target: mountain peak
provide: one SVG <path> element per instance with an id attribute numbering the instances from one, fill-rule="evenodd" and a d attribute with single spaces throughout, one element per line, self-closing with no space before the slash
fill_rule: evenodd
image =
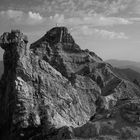
<path id="1" fill-rule="evenodd" d="M 67 28 L 65 27 L 55 27 L 51 29 L 50 29 L 44 36 L 30 46 L 31 49 L 33 49 L 38 46 L 40 45 L 38 44 L 45 43 L 43 44 L 48 43 L 49 45 L 52 49 L 72 51 L 81 51 L 80 47 L 76 44 L 72 36 L 69 32 Z"/>

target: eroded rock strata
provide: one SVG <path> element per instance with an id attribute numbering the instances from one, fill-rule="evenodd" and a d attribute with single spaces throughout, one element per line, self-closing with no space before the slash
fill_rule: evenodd
<path id="1" fill-rule="evenodd" d="M 40 39 L 28 47 L 28 38 L 18 30 L 14 30 L 8 33 L 4 33 L 0 38 L 0 45 L 3 50 L 4 48 L 4 72 L 0 81 L 0 132 L 1 140 L 52 140 L 75 139 L 73 138 L 82 139 L 101 139 L 106 140 L 110 139 L 114 140 L 123 139 L 140 139 L 140 130 L 139 126 L 140 122 L 140 105 L 139 101 L 140 95 L 140 90 L 138 86 L 117 76 L 113 71 L 113 67 L 106 63 L 93 52 L 86 50 L 82 50 L 75 42 L 73 38 L 69 33 L 66 27 L 55 27 L 49 31 Z"/>

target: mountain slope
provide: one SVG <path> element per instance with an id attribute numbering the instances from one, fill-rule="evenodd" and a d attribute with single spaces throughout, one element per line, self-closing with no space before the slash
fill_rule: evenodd
<path id="1" fill-rule="evenodd" d="M 138 86 L 140 82 L 140 63 L 138 62 L 130 61 L 122 60 L 124 61 L 119 60 L 115 60 L 111 59 L 113 60 L 109 60 L 105 61 L 107 62 L 114 66 L 115 68 L 113 70 L 116 74 L 124 79 L 128 80 L 135 83 L 136 82 Z"/>
<path id="2" fill-rule="evenodd" d="M 123 79 L 130 80 L 132 82 L 134 82 L 136 79 L 139 83 L 140 81 L 140 73 L 137 72 L 133 70 L 128 68 L 129 69 L 124 69 L 114 68 L 114 72 L 117 74 L 119 74 L 117 75 L 123 78 Z"/>
<path id="3" fill-rule="evenodd" d="M 60 140 L 78 138 L 76 139 L 95 138 L 98 140 L 103 139 L 103 140 L 111 138 L 116 139 L 128 138 L 133 138 L 133 134 L 137 138 L 139 138 L 139 116 L 140 118 L 139 111 L 140 88 L 133 83 L 124 79 L 113 72 L 113 67 L 105 62 L 93 52 L 86 50 L 82 50 L 75 42 L 73 38 L 69 33 L 66 27 L 55 27 L 47 32 L 44 36 L 34 43 L 30 47 L 27 47 L 28 39 L 24 34 L 17 30 L 4 33 L 0 38 L 0 47 L 5 50 L 4 55 L 4 73 L 0 81 L 0 139 L 3 140 L 22 140 L 20 139 L 33 140 L 37 139 L 44 140 Z M 132 135 L 128 136 L 128 130 Z"/>

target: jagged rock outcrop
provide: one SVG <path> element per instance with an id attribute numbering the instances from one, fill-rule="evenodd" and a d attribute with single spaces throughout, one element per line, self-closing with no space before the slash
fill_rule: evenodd
<path id="1" fill-rule="evenodd" d="M 112 137 L 115 139 L 122 137 L 120 133 L 125 131 L 125 125 L 118 126 L 116 127 L 115 123 L 120 123 L 123 119 L 128 117 L 126 110 L 129 110 L 131 102 L 126 103 L 127 107 L 121 104 L 120 101 L 125 100 L 131 101 L 140 98 L 140 89 L 132 83 L 122 79 L 112 72 L 113 67 L 106 63 L 93 52 L 86 50 L 82 50 L 75 42 L 72 36 L 68 32 L 67 27 L 55 27 L 49 31 L 40 39 L 34 43 L 29 48 L 28 43 L 28 38 L 18 30 L 14 30 L 9 33 L 4 33 L 0 39 L 0 47 L 5 50 L 4 55 L 4 72 L 0 81 L 0 125 L 1 139 L 4 140 L 35 140 L 37 139 L 42 140 L 44 139 L 57 140 L 77 138 L 86 138 L 107 139 L 106 137 Z M 120 111 L 124 111 L 124 115 L 120 115 Z M 129 124 L 129 119 L 127 119 Z"/>

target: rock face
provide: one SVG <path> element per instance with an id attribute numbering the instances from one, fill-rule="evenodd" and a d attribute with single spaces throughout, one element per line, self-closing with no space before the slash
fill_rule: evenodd
<path id="1" fill-rule="evenodd" d="M 135 133 L 130 130 L 133 127 L 137 128 L 137 132 L 136 137 L 139 137 L 138 133 L 140 132 L 138 125 L 139 125 L 139 118 L 140 114 L 139 111 L 135 112 L 139 106 L 140 91 L 139 87 L 132 83 L 122 79 L 113 72 L 113 67 L 106 63 L 93 52 L 86 50 L 82 50 L 75 42 L 72 36 L 68 32 L 67 27 L 55 27 L 49 31 L 40 39 L 28 47 L 28 38 L 24 34 L 17 30 L 12 31 L 9 33 L 4 33 L 0 39 L 0 47 L 5 50 L 4 57 L 4 72 L 0 81 L 0 124 L 1 140 L 59 140 L 77 138 L 85 138 L 108 139 L 106 138 L 118 139 L 123 138 L 128 131 Z M 126 124 L 121 123 L 126 119 Z M 134 116 L 134 122 L 130 116 Z M 130 123 L 134 123 L 132 127 Z M 124 139 L 128 139 L 126 135 Z"/>
<path id="2" fill-rule="evenodd" d="M 3 61 L 0 61 L 0 78 L 2 75 L 4 70 Z"/>

